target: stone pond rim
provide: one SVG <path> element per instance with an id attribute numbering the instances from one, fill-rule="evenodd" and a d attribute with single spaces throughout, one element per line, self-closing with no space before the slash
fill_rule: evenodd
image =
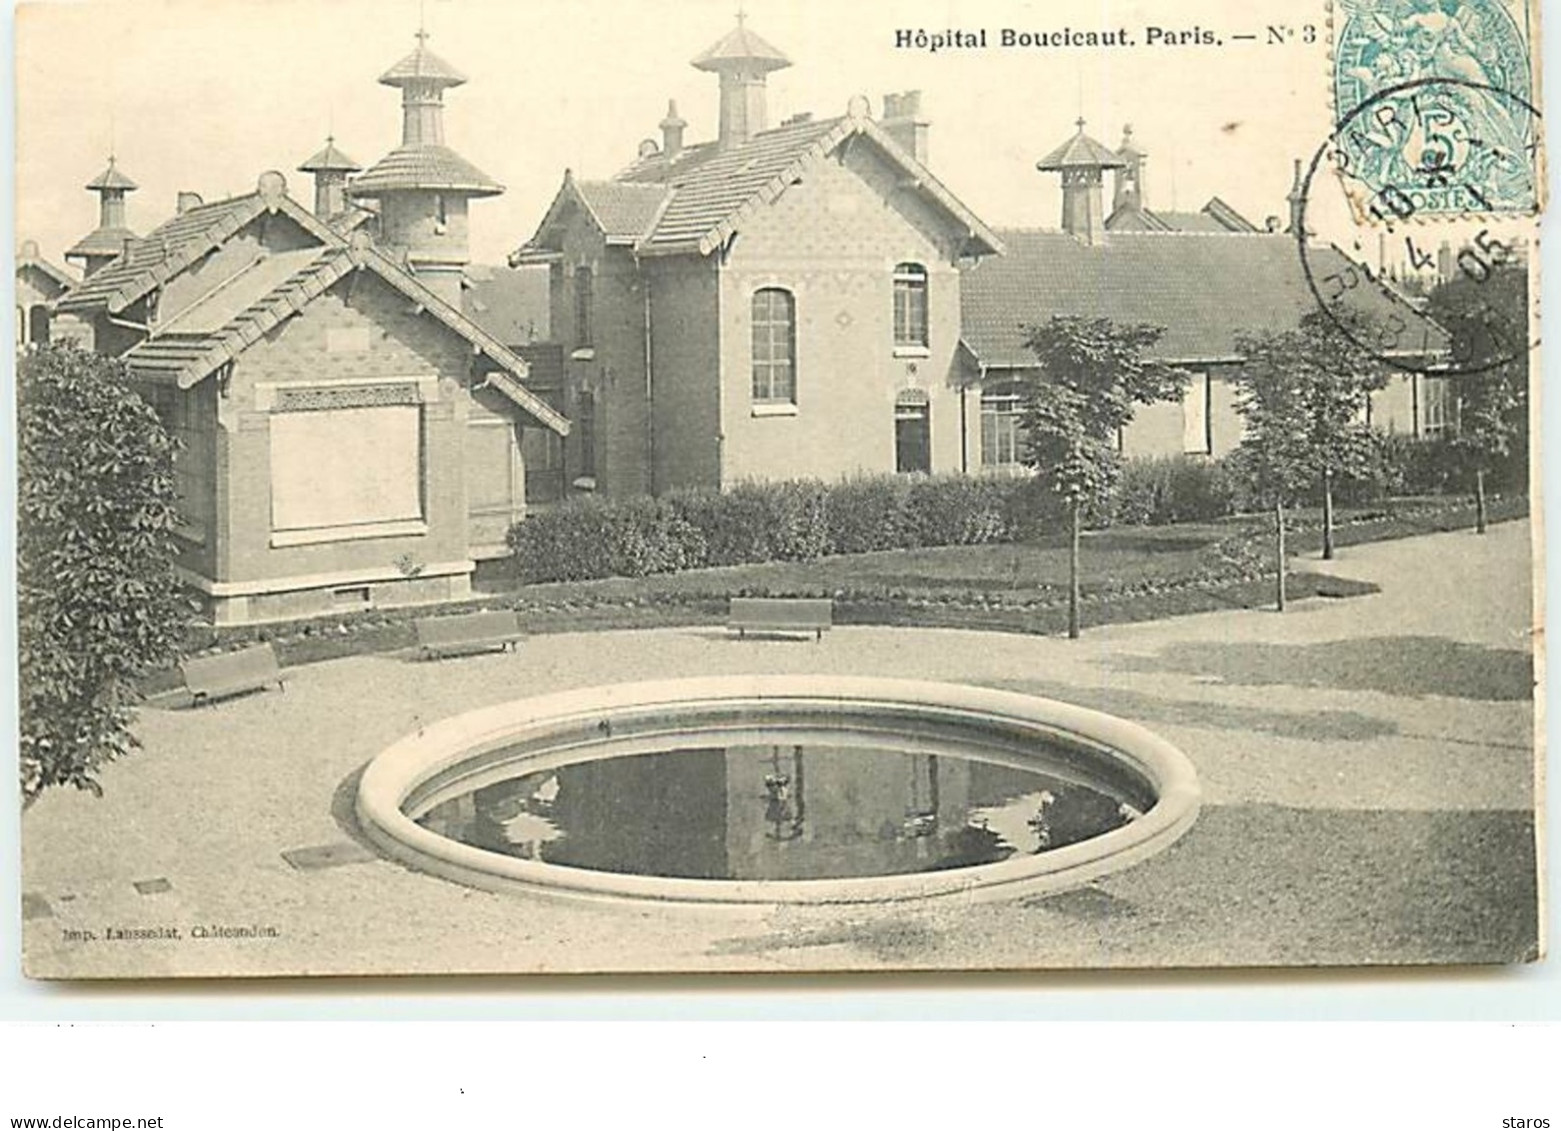
<path id="1" fill-rule="evenodd" d="M 860 677 L 779 675 L 710 677 L 593 687 L 508 702 L 441 720 L 389 746 L 368 764 L 359 783 L 355 811 L 364 834 L 382 853 L 416 871 L 484 890 L 669 905 L 884 904 L 912 900 L 1004 900 L 1066 890 L 1141 862 L 1170 846 L 1192 826 L 1198 814 L 1201 792 L 1193 764 L 1175 746 L 1134 722 L 1073 705 L 1013 692 L 946 683 Z M 705 737 L 722 728 L 798 725 L 848 727 L 853 719 L 910 728 L 967 727 L 973 736 L 1001 737 L 1004 759 L 1027 766 L 1026 743 L 1043 751 L 1032 755 L 1035 769 L 1056 769 L 1044 751 L 1065 748 L 1086 776 L 1133 782 L 1153 798 L 1140 817 L 1106 833 L 1047 852 L 943 871 L 836 879 L 786 880 L 712 880 L 601 872 L 523 859 L 467 845 L 424 828 L 410 815 L 499 778 L 623 754 L 627 743 L 664 744 L 669 737 Z M 581 757 L 608 735 L 614 749 Z"/>

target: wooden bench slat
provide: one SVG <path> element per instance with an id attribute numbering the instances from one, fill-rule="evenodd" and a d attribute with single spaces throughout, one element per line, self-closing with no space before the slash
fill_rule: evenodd
<path id="1" fill-rule="evenodd" d="M 503 649 L 521 641 L 525 637 L 520 627 L 518 614 L 513 610 L 491 610 L 447 616 L 424 618 L 414 622 L 420 650 L 427 659 L 445 655 L 471 654 L 482 651 Z"/>
<path id="2" fill-rule="evenodd" d="M 186 684 L 196 704 L 205 703 L 274 685 L 285 691 L 285 683 L 271 643 L 261 643 L 236 651 L 186 660 L 180 667 Z"/>
<path id="3" fill-rule="evenodd" d="M 737 631 L 741 637 L 746 631 L 767 632 L 814 632 L 816 639 L 821 639 L 822 632 L 832 627 L 833 600 L 816 598 L 734 598 L 730 602 L 728 628 Z"/>

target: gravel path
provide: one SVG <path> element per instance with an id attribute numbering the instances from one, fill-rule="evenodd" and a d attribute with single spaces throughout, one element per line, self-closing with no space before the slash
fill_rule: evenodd
<path id="1" fill-rule="evenodd" d="M 428 665 L 392 655 L 359 656 L 295 669 L 287 693 L 251 696 L 199 711 L 146 709 L 138 728 L 146 749 L 104 774 L 105 798 L 54 791 L 24 816 L 25 959 L 32 976 L 170 975 L 593 970 L 1500 962 L 1528 957 L 1535 947 L 1529 524 L 1505 523 L 1482 538 L 1463 532 L 1350 548 L 1328 571 L 1380 584 L 1382 593 L 1344 601 L 1310 600 L 1285 613 L 1235 611 L 1090 630 L 1082 641 L 932 629 L 838 628 L 822 642 L 736 641 L 708 628 L 545 636 L 512 653 Z M 480 893 L 411 872 L 361 851 L 345 826 L 355 773 L 388 742 L 434 719 L 515 697 L 599 683 L 728 672 L 851 673 L 941 679 L 1013 688 L 1102 708 L 1142 721 L 1187 751 L 1200 771 L 1206 807 L 1193 831 L 1165 854 L 1078 891 L 1029 902 L 856 911 L 833 909 L 671 910 Z M 181 939 L 108 940 L 108 927 L 179 930 Z M 196 926 L 256 926 L 261 937 L 192 939 Z M 300 871 L 282 853 L 326 847 L 329 866 Z"/>

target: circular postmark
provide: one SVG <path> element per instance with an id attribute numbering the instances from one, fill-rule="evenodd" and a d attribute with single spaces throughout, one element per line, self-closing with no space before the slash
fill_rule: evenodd
<path id="1" fill-rule="evenodd" d="M 1424 78 L 1391 85 L 1368 97 L 1344 114 L 1304 168 L 1300 184 L 1294 233 L 1304 278 L 1319 309 L 1353 342 L 1386 364 L 1408 372 L 1439 375 L 1470 375 L 1503 366 L 1532 349 L 1526 329 L 1477 361 L 1458 362 L 1430 340 L 1424 317 L 1419 332 L 1406 316 L 1394 312 L 1366 338 L 1353 320 L 1343 316 L 1352 292 L 1366 284 L 1394 294 L 1369 268 L 1329 248 L 1341 261 L 1337 270 L 1314 262 L 1315 251 L 1307 237 L 1306 214 L 1319 168 L 1328 160 L 1347 183 L 1366 190 L 1365 200 L 1347 191 L 1352 207 L 1393 233 L 1396 225 L 1418 218 L 1475 219 L 1499 212 L 1488 186 L 1478 180 L 1494 167 L 1510 172 L 1514 156 L 1509 146 L 1494 147 L 1481 134 L 1493 135 L 1491 107 L 1503 107 L 1501 137 L 1516 129 L 1527 137 L 1541 112 L 1525 99 L 1499 87 L 1462 79 Z M 1482 286 L 1516 258 L 1513 250 L 1486 229 L 1453 257 L 1459 274 Z M 1491 307 L 1487 324 L 1494 327 L 1511 314 Z M 1520 158 L 1530 172 L 1535 165 L 1526 149 Z"/>

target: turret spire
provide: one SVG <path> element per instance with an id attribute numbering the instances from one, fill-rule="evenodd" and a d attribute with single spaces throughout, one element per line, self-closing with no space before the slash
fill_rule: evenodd
<path id="1" fill-rule="evenodd" d="M 767 128 L 766 86 L 768 73 L 791 66 L 790 58 L 746 27 L 746 14 L 740 10 L 736 27 L 715 44 L 692 60 L 692 67 L 718 74 L 720 81 L 720 110 L 718 144 L 723 148 L 742 143 Z"/>
<path id="2" fill-rule="evenodd" d="M 126 195 L 139 186 L 118 168 L 116 157 L 111 151 L 106 169 L 84 187 L 99 195 L 99 226 L 65 253 L 67 258 L 83 260 L 83 274 L 89 276 L 121 254 L 127 243 L 137 237 L 126 225 Z"/>
<path id="3" fill-rule="evenodd" d="M 1036 166 L 1039 171 L 1061 173 L 1063 189 L 1062 228 L 1090 246 L 1104 241 L 1105 235 L 1103 208 L 1103 174 L 1105 170 L 1126 168 L 1126 163 L 1119 155 L 1085 134 L 1085 120 L 1081 117 L 1076 121 L 1077 133 L 1039 161 Z"/>

